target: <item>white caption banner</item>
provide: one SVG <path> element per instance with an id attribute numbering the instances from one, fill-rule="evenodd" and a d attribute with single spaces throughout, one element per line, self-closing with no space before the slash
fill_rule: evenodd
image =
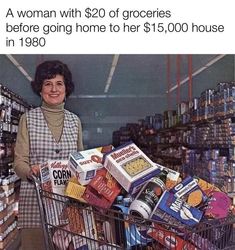
<path id="1" fill-rule="evenodd" d="M 74 53 L 97 53 L 101 54 L 116 53 L 159 53 L 164 54 L 169 53 L 235 53 L 234 38 L 233 1 L 222 2 L 217 0 L 211 1 L 200 0 L 194 1 L 186 0 L 136 1 L 97 1 L 93 0 L 81 1 L 24 1 L 9 1 L 0 8 L 0 53 L 12 54 L 51 53 L 69 54 Z"/>

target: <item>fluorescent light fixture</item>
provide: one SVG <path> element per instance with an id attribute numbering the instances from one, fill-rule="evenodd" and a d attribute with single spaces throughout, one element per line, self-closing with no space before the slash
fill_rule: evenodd
<path id="1" fill-rule="evenodd" d="M 227 55 L 220 55 L 218 56 L 217 56 L 210 61 L 205 65 L 192 73 L 193 78 L 194 77 L 202 72 L 215 63 Z M 189 77 L 187 77 L 181 81 L 180 82 L 179 84 L 180 86 L 189 81 Z M 167 93 L 171 92 L 175 90 L 176 89 L 178 85 L 176 83 L 169 91 L 169 92 L 167 90 Z"/>
<path id="2" fill-rule="evenodd" d="M 33 79 L 32 78 L 26 71 L 19 63 L 12 55 L 6 55 L 6 56 L 17 68 L 26 78 L 30 83 Z"/>
<path id="3" fill-rule="evenodd" d="M 109 75 L 107 79 L 106 84 L 104 91 L 104 93 L 107 93 L 108 92 L 112 82 L 113 75 L 115 71 L 115 69 L 117 65 L 119 57 L 119 55 L 114 55 L 113 57 L 112 64 L 110 70 Z"/>
<path id="4" fill-rule="evenodd" d="M 139 94 L 141 95 L 133 94 L 111 94 L 113 95 L 107 94 L 103 94 L 105 95 L 72 95 L 68 98 L 73 99 L 79 99 L 83 98 L 84 99 L 107 98 L 165 98 L 165 93 L 164 95 L 158 94 Z"/>

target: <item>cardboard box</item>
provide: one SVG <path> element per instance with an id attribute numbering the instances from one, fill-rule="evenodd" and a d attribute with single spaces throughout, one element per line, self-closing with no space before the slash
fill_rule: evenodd
<path id="1" fill-rule="evenodd" d="M 68 166 L 68 161 L 66 160 L 49 160 L 42 164 L 41 163 L 40 173 L 42 188 L 47 191 L 62 195 L 64 195 L 65 191 L 65 186 L 68 180 L 71 178 L 72 174 Z"/>
<path id="2" fill-rule="evenodd" d="M 15 238 L 18 232 L 18 229 L 16 228 L 6 236 L 7 237 L 3 239 L 5 240 L 0 241 L 0 249 L 6 249 L 6 248 L 11 241 L 12 240 Z"/>
<path id="3" fill-rule="evenodd" d="M 184 196 L 186 196 L 195 190 L 199 188 L 199 187 L 196 180 L 190 176 L 189 176 L 183 180 L 169 191 L 174 194 L 176 197 L 180 198 Z"/>
<path id="4" fill-rule="evenodd" d="M 51 198 L 47 200 L 45 207 L 46 213 L 45 211 L 47 223 L 51 224 L 55 226 L 62 225 L 66 223 L 66 219 L 64 219 L 62 215 L 65 204 L 67 198 L 64 196 L 65 192 L 65 188 L 67 181 L 71 178 L 72 174 L 68 166 L 68 160 L 49 160 L 42 164 L 41 163 L 40 174 L 42 186 L 42 189 L 51 193 L 56 193 L 54 194 L 49 194 Z M 57 196 L 61 194 L 63 196 Z M 58 199 L 61 201 L 59 203 Z"/>
<path id="5" fill-rule="evenodd" d="M 103 168 L 98 170 L 96 175 L 91 181 L 89 184 L 89 186 L 90 186 L 96 190 L 97 190 L 97 192 L 103 196 L 108 200 L 113 203 L 115 199 L 120 192 L 121 191 L 121 187 L 117 181 L 111 175 L 105 168 Z"/>
<path id="6" fill-rule="evenodd" d="M 171 250 L 180 250 L 184 249 L 191 250 L 197 250 L 197 247 L 193 246 L 190 242 L 186 241 L 177 235 L 173 232 L 166 229 L 162 226 L 159 224 L 155 223 L 153 224 L 154 228 L 150 228 L 147 233 L 150 236 L 168 249 Z"/>
<path id="7" fill-rule="evenodd" d="M 179 198 L 178 198 L 168 191 L 164 191 L 164 192 L 158 202 L 153 212 L 154 215 L 158 216 L 158 214 L 166 213 L 177 220 L 186 225 L 190 226 L 194 226 L 198 224 L 202 218 L 203 214 L 203 212 L 196 208 L 189 205 L 183 200 Z M 165 221 L 169 223 L 169 221 L 167 221 L 163 218 Z"/>
<path id="8" fill-rule="evenodd" d="M 12 215 L 6 217 L 8 218 L 3 220 L 5 220 L 3 224 L 1 225 L 0 226 L 0 233 L 1 233 L 5 232 L 10 225 L 15 221 L 15 217 L 14 214 L 10 214 Z"/>
<path id="9" fill-rule="evenodd" d="M 67 210 L 68 211 L 69 223 L 70 230 L 69 231 L 73 232 L 78 236 L 73 236 L 72 239 L 74 245 L 74 249 L 98 249 L 98 243 L 96 242 L 98 238 L 94 214 L 92 209 L 91 207 L 87 207 L 84 209 L 76 207 L 68 207 Z M 82 235 L 80 236 L 77 235 Z"/>
<path id="10" fill-rule="evenodd" d="M 83 186 L 77 183 L 75 183 L 71 181 L 69 181 L 66 187 L 65 191 L 65 195 L 69 196 L 70 197 L 78 200 L 82 202 L 86 202 L 85 201 L 82 197 L 85 191 L 86 187 Z"/>
<path id="11" fill-rule="evenodd" d="M 198 206 L 203 203 L 207 200 L 207 196 L 205 194 L 201 189 L 198 184 L 198 180 L 190 176 L 187 177 L 171 189 L 169 191 L 175 195 L 176 197 L 184 199 L 189 204 L 194 207 Z"/>
<path id="12" fill-rule="evenodd" d="M 160 167 L 149 159 L 134 143 L 130 142 L 115 149 L 108 153 L 104 155 L 104 166 L 119 183 L 125 190 L 131 194 L 135 193 L 137 191 L 138 187 L 142 185 L 147 181 L 161 172 Z"/>
<path id="13" fill-rule="evenodd" d="M 112 203 L 103 196 L 100 194 L 99 194 L 97 190 L 89 186 L 87 186 L 84 193 L 82 197 L 88 204 L 99 207 L 101 208 L 101 207 L 106 209 L 111 207 Z"/>
<path id="14" fill-rule="evenodd" d="M 4 185 L 1 186 L 3 190 L 4 190 L 6 194 L 10 192 L 12 192 L 12 189 L 14 192 L 14 183 L 10 183 L 12 184 Z"/>
<path id="15" fill-rule="evenodd" d="M 87 185 L 96 174 L 96 170 L 103 167 L 102 162 L 103 155 L 101 152 L 101 148 L 93 148 L 95 149 L 91 149 L 83 151 L 71 153 L 69 156 L 69 167 L 72 172 L 77 178 L 80 184 L 83 185 Z"/>
<path id="16" fill-rule="evenodd" d="M 166 184 L 165 184 L 167 189 L 171 189 L 172 188 L 178 183 L 180 175 L 180 173 L 176 171 L 171 169 L 158 164 L 156 165 L 162 169 L 160 170 L 164 170 L 168 171 L 167 177 Z"/>
<path id="17" fill-rule="evenodd" d="M 15 193 L 11 194 L 10 196 L 6 197 L 6 204 L 9 205 L 13 204 L 15 201 L 15 195 L 16 197 Z"/>
<path id="18" fill-rule="evenodd" d="M 4 206 L 5 208 L 4 209 L 0 211 L 0 224 L 1 226 L 1 221 L 2 221 L 5 216 L 6 218 L 8 211 L 7 206 L 5 203 Z"/>

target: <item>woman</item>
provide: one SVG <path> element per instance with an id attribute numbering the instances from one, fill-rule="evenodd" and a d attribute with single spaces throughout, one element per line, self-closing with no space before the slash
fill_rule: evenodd
<path id="1" fill-rule="evenodd" d="M 34 80 L 32 86 L 33 91 L 41 97 L 42 102 L 41 106 L 25 113 L 20 120 L 16 142 L 14 166 L 16 172 L 21 179 L 20 197 L 19 204 L 19 225 L 21 232 L 22 250 L 43 249 L 43 232 L 41 228 L 40 217 L 34 186 L 30 181 L 32 174 L 38 175 L 39 171 L 39 165 L 47 160 L 55 160 L 68 159 L 69 153 L 75 151 L 83 150 L 82 135 L 82 131 L 80 119 L 74 114 L 64 109 L 64 103 L 66 98 L 72 93 L 74 86 L 71 73 L 66 64 L 56 60 L 57 61 L 46 61 L 37 66 Z"/>

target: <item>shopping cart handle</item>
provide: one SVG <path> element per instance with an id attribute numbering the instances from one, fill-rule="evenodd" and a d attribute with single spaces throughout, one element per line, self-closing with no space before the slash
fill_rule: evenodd
<path id="1" fill-rule="evenodd" d="M 28 181 L 35 184 L 36 185 L 40 185 L 41 183 L 39 177 L 33 174 L 33 176 L 32 174 L 30 178 L 27 178 Z"/>

